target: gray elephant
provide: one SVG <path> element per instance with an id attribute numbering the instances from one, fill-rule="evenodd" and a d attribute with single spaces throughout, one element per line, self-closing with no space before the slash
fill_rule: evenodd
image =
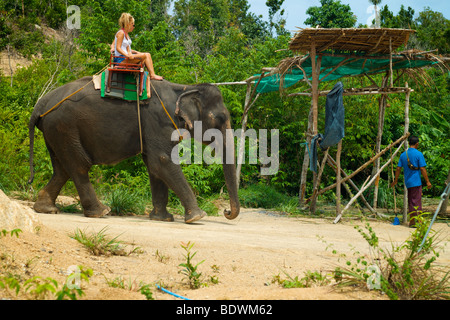
<path id="1" fill-rule="evenodd" d="M 125 159 L 140 154 L 142 138 L 142 156 L 149 175 L 152 194 L 153 210 L 150 214 L 150 220 L 173 221 L 173 217 L 166 209 L 168 201 L 168 188 L 172 189 L 179 198 L 185 209 L 185 223 L 191 223 L 205 216 L 205 212 L 200 209 L 194 194 L 183 173 L 180 166 L 172 161 L 171 152 L 178 141 L 172 141 L 172 134 L 175 129 L 174 123 L 180 128 L 186 128 L 191 134 L 193 121 L 201 121 L 203 130 L 214 128 L 220 130 L 224 136 L 231 131 L 230 116 L 225 106 L 220 92 L 216 87 L 207 84 L 191 85 L 174 84 L 167 81 L 152 81 L 152 97 L 140 106 L 141 125 L 139 125 L 136 101 L 132 102 L 117 99 L 101 98 L 99 93 L 91 84 L 66 100 L 53 110 L 48 112 L 53 106 L 91 81 L 91 77 L 86 77 L 60 87 L 41 98 L 35 106 L 29 122 L 31 183 L 34 177 L 33 162 L 33 151 L 35 127 L 42 131 L 53 165 L 53 176 L 45 187 L 39 191 L 37 200 L 34 206 L 35 211 L 42 213 L 58 213 L 55 201 L 63 185 L 71 178 L 76 187 L 86 217 L 100 217 L 109 213 L 110 209 L 99 201 L 89 178 L 89 171 L 92 166 L 98 164 L 114 165 Z M 224 176 L 230 199 L 230 210 L 224 210 L 225 218 L 233 219 L 238 216 L 240 209 L 238 197 L 234 159 L 231 163 L 223 161 Z M 234 139 L 223 139 L 224 157 L 234 158 Z M 162 103 L 171 117 L 165 112 Z"/>

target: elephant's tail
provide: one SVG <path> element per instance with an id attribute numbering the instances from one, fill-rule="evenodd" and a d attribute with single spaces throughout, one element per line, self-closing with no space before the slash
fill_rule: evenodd
<path id="1" fill-rule="evenodd" d="M 29 138 L 30 142 L 29 149 L 29 159 L 30 173 L 30 177 L 28 181 L 28 185 L 32 183 L 34 179 L 34 167 L 33 163 L 34 145 L 35 128 L 40 117 L 38 113 L 36 112 L 37 108 L 36 109 L 37 105 L 36 103 L 35 110 L 32 114 L 29 123 Z"/>

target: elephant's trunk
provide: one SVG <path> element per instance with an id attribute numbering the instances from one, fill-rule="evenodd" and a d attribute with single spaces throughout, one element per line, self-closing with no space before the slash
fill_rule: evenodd
<path id="1" fill-rule="evenodd" d="M 238 196 L 238 192 L 236 172 L 234 146 L 234 139 L 229 121 L 226 126 L 229 130 L 225 130 L 224 134 L 223 145 L 224 154 L 223 159 L 223 168 L 225 180 L 230 200 L 230 204 L 231 210 L 225 210 L 224 215 L 227 219 L 231 220 L 236 218 L 239 214 L 240 210 L 240 205 Z"/>

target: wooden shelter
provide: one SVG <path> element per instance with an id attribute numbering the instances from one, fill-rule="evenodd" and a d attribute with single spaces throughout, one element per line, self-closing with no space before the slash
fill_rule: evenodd
<path id="1" fill-rule="evenodd" d="M 362 52 L 369 54 L 389 54 L 395 49 L 407 44 L 410 35 L 416 31 L 408 29 L 395 29 L 379 28 L 375 29 L 369 28 L 351 28 L 347 29 L 343 28 L 309 28 L 307 29 L 301 29 L 293 38 L 289 46 L 290 50 L 297 53 L 301 52 L 303 53 L 315 51 L 316 52 L 322 52 L 329 49 L 339 51 Z"/>
<path id="2" fill-rule="evenodd" d="M 430 52 L 413 50 L 396 52 L 401 46 L 405 46 L 414 30 L 381 28 L 373 29 L 338 29 L 308 28 L 302 29 L 291 39 L 289 47 L 297 56 L 285 59 L 275 68 L 265 68 L 260 75 L 256 75 L 241 82 L 216 84 L 218 85 L 233 84 L 248 85 L 242 120 L 242 130 L 245 132 L 248 112 L 261 93 L 283 89 L 300 81 L 306 82 L 309 86 L 309 90 L 290 94 L 290 96 L 299 95 L 312 97 L 308 124 L 306 144 L 310 145 L 312 138 L 318 134 L 318 108 L 319 96 L 326 96 L 330 91 L 320 91 L 320 84 L 325 81 L 339 79 L 340 77 L 363 76 L 370 80 L 371 86 L 364 88 L 351 88 L 344 90 L 343 96 L 356 95 L 380 94 L 379 108 L 378 131 L 375 156 L 349 176 L 341 169 L 340 162 L 342 140 L 338 143 L 335 161 L 329 154 L 329 150 L 324 151 L 324 155 L 317 174 L 314 172 L 314 190 L 310 199 L 305 199 L 306 179 L 309 162 L 309 154 L 306 148 L 303 162 L 299 201 L 302 206 L 309 201 L 311 213 L 315 211 L 315 203 L 319 194 L 336 187 L 336 223 L 343 213 L 359 196 L 372 213 L 376 213 L 376 198 L 379 173 L 390 164 L 403 145 L 407 146 L 406 140 L 409 135 L 409 98 L 412 90 L 407 83 L 401 87 L 393 87 L 402 75 L 410 70 L 444 62 Z M 405 122 L 404 135 L 385 149 L 381 150 L 381 141 L 388 94 L 405 94 Z M 319 191 L 321 175 L 327 162 L 336 172 L 336 183 Z M 360 190 L 350 179 L 369 165 L 375 163 L 374 171 Z M 348 182 L 357 192 L 344 209 L 341 209 L 341 185 Z M 374 207 L 367 203 L 361 193 L 375 182 Z M 398 147 L 389 160 L 380 168 L 380 157 L 396 145 Z M 381 84 L 377 84 L 370 75 L 385 73 Z M 403 221 L 406 221 L 407 202 L 404 200 Z M 241 140 L 238 157 L 242 157 L 244 145 Z M 240 174 L 240 165 L 237 169 L 238 182 Z M 406 200 L 407 195 L 405 187 L 404 195 Z M 393 73 L 397 69 L 397 76 Z"/>

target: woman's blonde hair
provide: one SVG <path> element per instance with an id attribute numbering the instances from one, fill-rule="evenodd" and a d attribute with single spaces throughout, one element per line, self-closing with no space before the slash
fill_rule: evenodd
<path id="1" fill-rule="evenodd" d="M 122 13 L 122 14 L 119 20 L 119 25 L 120 27 L 125 29 L 128 25 L 133 23 L 134 19 L 129 13 Z"/>

